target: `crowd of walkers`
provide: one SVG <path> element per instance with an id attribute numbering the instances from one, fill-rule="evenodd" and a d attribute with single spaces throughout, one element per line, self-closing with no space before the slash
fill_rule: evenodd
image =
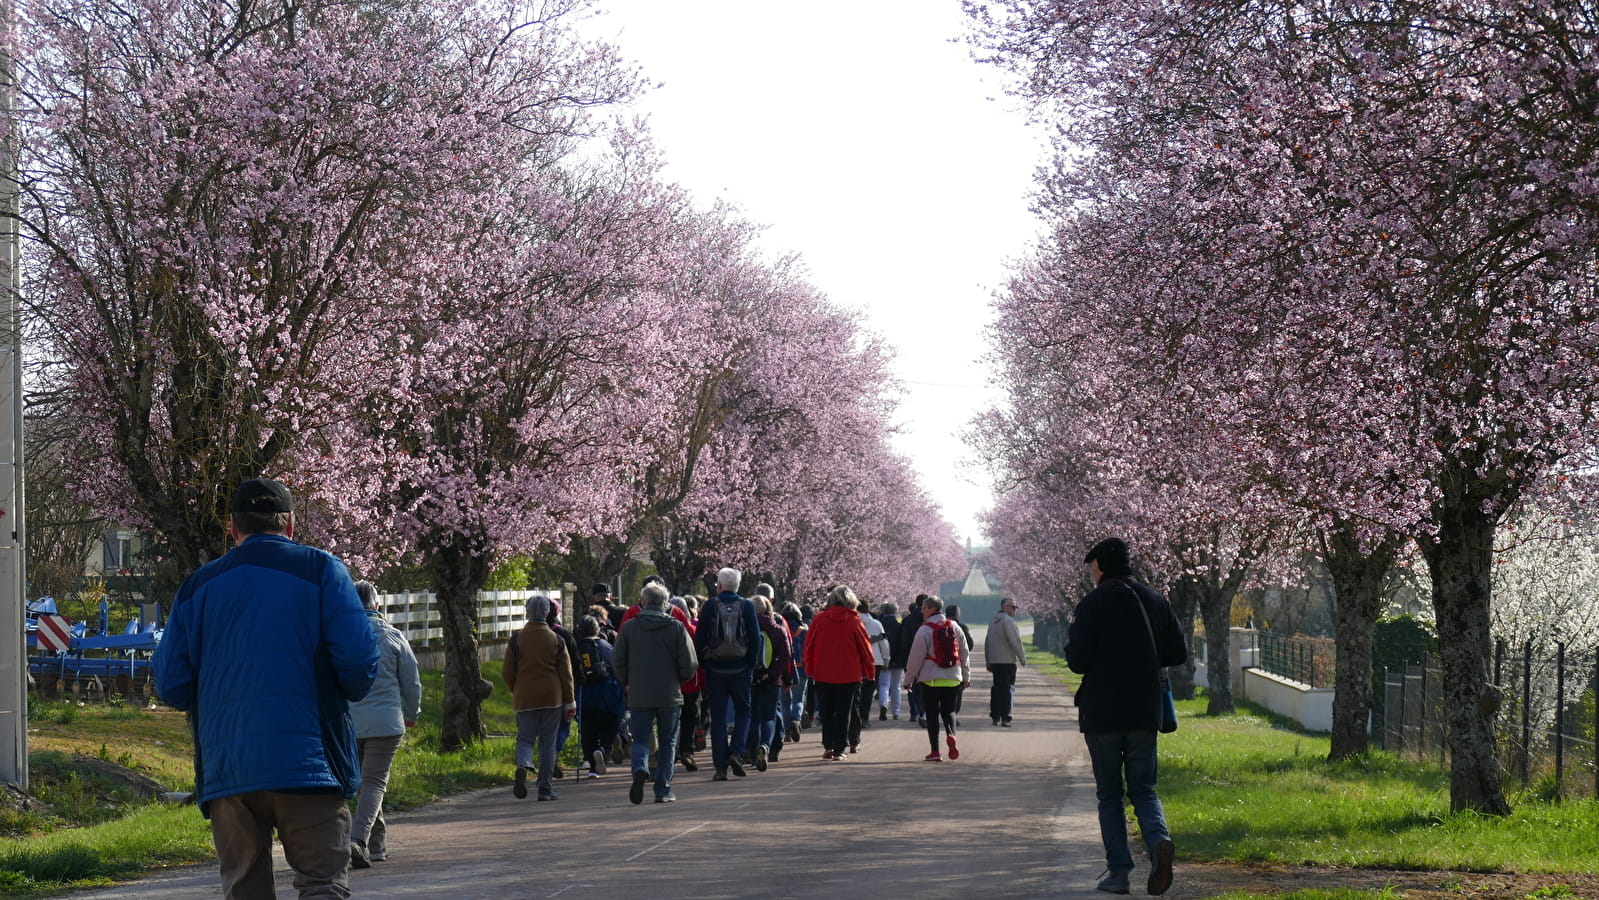
<path id="1" fill-rule="evenodd" d="M 540 801 L 560 799 L 553 783 L 566 776 L 557 759 L 571 721 L 578 720 L 582 763 L 576 777 L 592 779 L 606 775 L 610 766 L 630 762 L 630 801 L 641 804 L 650 785 L 656 803 L 674 803 L 673 771 L 698 771 L 708 750 L 713 782 L 764 771 L 819 725 L 821 759 L 842 762 L 863 751 L 862 731 L 877 722 L 906 719 L 928 731 L 928 763 L 961 758 L 957 734 L 962 695 L 971 682 L 972 638 L 955 605 L 921 594 L 902 620 L 893 601 L 872 609 L 845 584 L 829 588 L 818 610 L 808 604 L 776 601 L 772 586 L 758 583 L 748 598 L 739 593 L 743 573 L 727 567 L 717 573 L 715 596 L 672 595 L 659 577 L 647 579 L 637 603 L 625 608 L 614 602 L 608 585 L 598 584 L 570 632 L 563 623 L 558 601 L 536 597 L 528 603 L 529 622 L 509 644 L 501 672 L 514 697 L 518 726 L 513 793 L 525 799 L 531 775 Z M 995 675 L 989 710 L 994 725 L 1010 725 L 1016 666 L 1026 661 L 1014 621 L 1015 604 L 1007 600 L 991 629 L 985 651 L 1005 669 Z"/>
<path id="2" fill-rule="evenodd" d="M 822 759 L 836 763 L 861 753 L 875 698 L 879 722 L 906 714 L 929 735 L 928 762 L 958 761 L 962 694 L 970 684 L 972 639 L 955 606 L 923 594 L 901 620 L 892 602 L 872 613 L 847 585 L 828 588 L 821 612 L 791 602 L 777 603 L 770 584 L 741 596 L 742 572 L 727 567 L 717 572 L 715 597 L 672 596 L 660 578 L 647 579 L 637 604 L 623 610 L 600 584 L 570 631 L 563 625 L 559 602 L 541 596 L 528 601 L 529 622 L 509 641 L 501 668 L 518 720 L 513 795 L 525 799 L 532 773 L 540 801 L 557 800 L 558 756 L 577 720 L 586 776 L 595 779 L 630 756 L 630 802 L 640 804 L 650 783 L 657 803 L 673 803 L 673 770 L 695 771 L 708 744 L 716 782 L 765 770 L 816 721 L 821 725 Z M 391 762 L 420 711 L 421 685 L 416 660 L 404 636 L 384 619 L 372 584 L 354 582 L 342 560 L 294 541 L 294 497 L 274 479 L 252 478 L 240 483 L 231 500 L 228 530 L 237 545 L 190 575 L 179 589 L 152 664 L 158 694 L 170 707 L 187 712 L 195 742 L 195 803 L 210 823 L 226 898 L 273 897 L 272 835 L 276 832 L 301 897 L 349 897 L 348 872 L 389 858 L 383 804 Z M 1163 596 L 1136 578 L 1125 541 L 1107 537 L 1083 559 L 1095 588 L 1076 605 L 1064 653 L 1069 667 L 1084 677 L 1074 701 L 1094 772 L 1107 869 L 1098 890 L 1128 894 L 1133 869 L 1123 805 L 1130 799 L 1150 858 L 1148 894 L 1161 895 L 1172 886 L 1175 851 L 1156 789 L 1158 735 L 1177 728 L 1163 669 L 1185 663 L 1188 649 L 1175 614 Z M 986 632 L 985 655 L 993 680 L 988 714 L 994 726 L 1010 726 L 1016 667 L 1026 662 L 1008 598 Z"/>

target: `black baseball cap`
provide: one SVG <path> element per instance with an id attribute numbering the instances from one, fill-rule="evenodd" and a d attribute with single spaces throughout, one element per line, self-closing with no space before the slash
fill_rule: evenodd
<path id="1" fill-rule="evenodd" d="M 254 478 L 242 482 L 233 495 L 231 509 L 234 513 L 288 513 L 293 511 L 293 503 L 292 496 L 286 486 L 275 480 L 267 478 Z"/>

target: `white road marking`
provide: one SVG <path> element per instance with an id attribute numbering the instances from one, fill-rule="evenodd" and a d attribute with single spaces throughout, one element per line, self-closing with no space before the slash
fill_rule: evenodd
<path id="1" fill-rule="evenodd" d="M 757 799 L 766 799 L 777 795 L 791 786 L 809 778 L 816 774 L 814 771 L 795 778 L 783 784 L 773 791 L 762 794 L 755 795 L 749 800 L 741 804 L 736 808 L 742 809 L 747 807 Z"/>
<path id="2" fill-rule="evenodd" d="M 670 837 L 628 858 L 625 862 L 631 862 L 661 847 L 702 828 L 709 824 L 709 822 L 702 822 L 702 823 Z"/>

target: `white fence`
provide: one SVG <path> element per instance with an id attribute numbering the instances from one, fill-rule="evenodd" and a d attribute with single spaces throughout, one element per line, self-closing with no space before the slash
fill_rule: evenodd
<path id="1" fill-rule="evenodd" d="M 442 622 L 435 606 L 435 593 L 405 591 L 398 593 L 378 595 L 379 604 L 390 623 L 406 634 L 413 647 L 422 648 L 443 638 Z M 560 590 L 541 590 L 483 591 L 478 594 L 478 621 L 479 639 L 486 641 L 504 640 L 516 633 L 526 622 L 526 601 L 536 595 L 561 600 Z"/>

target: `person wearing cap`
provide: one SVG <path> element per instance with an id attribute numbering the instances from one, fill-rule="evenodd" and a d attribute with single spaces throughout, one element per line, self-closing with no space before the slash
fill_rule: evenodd
<path id="1" fill-rule="evenodd" d="M 356 742 L 348 705 L 363 698 L 373 684 L 381 655 L 347 566 L 329 553 L 294 542 L 293 498 L 284 484 L 257 477 L 241 483 L 232 498 L 229 532 L 238 544 L 191 574 L 179 589 L 153 661 L 156 689 L 165 705 L 187 712 L 195 742 L 195 800 L 211 824 L 225 897 L 273 897 L 272 832 L 277 832 L 301 898 L 348 897 L 351 816 L 345 801 L 361 787 Z"/>
<path id="2" fill-rule="evenodd" d="M 606 609 L 609 623 L 612 630 L 619 633 L 623 620 L 624 609 L 613 601 L 609 585 L 599 581 L 591 587 L 591 604 L 602 606 Z"/>
<path id="3" fill-rule="evenodd" d="M 1012 727 L 1013 700 L 1018 666 L 1026 666 L 1025 650 L 1014 617 L 1018 607 L 1013 598 L 1005 597 L 985 635 L 985 652 L 986 668 L 993 676 L 990 700 L 990 718 L 995 726 Z"/>
<path id="4" fill-rule="evenodd" d="M 1127 895 L 1133 864 L 1128 842 L 1125 807 L 1130 799 L 1152 864 L 1146 890 L 1152 895 L 1163 894 L 1172 885 L 1174 848 L 1157 791 L 1157 736 L 1162 718 L 1162 668 L 1185 663 L 1188 652 L 1177 618 L 1165 596 L 1135 579 L 1127 543 L 1116 537 L 1096 543 L 1084 559 L 1095 588 L 1077 604 L 1070 623 L 1065 654 L 1069 669 L 1084 676 L 1074 699 L 1096 782 L 1099 824 L 1109 872 L 1096 885 L 1100 891 Z"/>

